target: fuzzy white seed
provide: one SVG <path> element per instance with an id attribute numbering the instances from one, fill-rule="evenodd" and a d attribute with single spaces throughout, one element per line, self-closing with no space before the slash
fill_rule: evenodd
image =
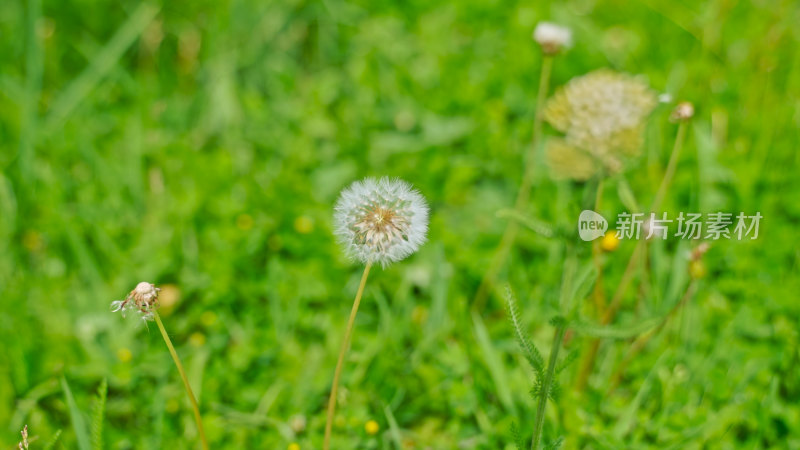
<path id="1" fill-rule="evenodd" d="M 393 262 L 399 261 L 416 252 L 426 239 L 428 224 L 428 207 L 423 196 L 405 181 L 384 177 L 378 180 L 370 178 L 355 182 L 342 191 L 336 204 L 334 214 L 335 234 L 348 257 L 358 260 L 363 263 L 379 263 L 384 267 Z"/>

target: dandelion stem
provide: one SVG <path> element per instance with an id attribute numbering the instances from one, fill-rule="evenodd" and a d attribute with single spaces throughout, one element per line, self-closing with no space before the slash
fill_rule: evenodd
<path id="1" fill-rule="evenodd" d="M 640 240 L 636 244 L 622 277 L 606 310 L 601 319 L 601 324 L 606 325 L 612 322 L 620 306 L 624 295 L 633 278 L 635 268 L 640 254 L 646 250 L 646 240 Z M 661 206 L 676 169 L 677 163 L 683 144 L 686 132 L 686 122 L 681 122 L 678 127 L 674 144 L 666 170 L 650 208 L 650 212 L 654 212 Z M 589 374 L 593 367 L 600 344 L 599 338 L 595 338 L 591 343 L 588 352 L 584 355 L 576 386 L 577 390 L 581 391 L 587 384 Z"/>
<path id="2" fill-rule="evenodd" d="M 542 62 L 533 128 L 532 142 L 528 150 L 523 177 L 517 195 L 514 208 L 517 212 L 521 212 L 530 199 L 530 192 L 535 174 L 537 150 L 540 146 L 543 110 L 543 106 L 547 95 L 553 60 L 552 56 L 545 55 Z M 485 274 L 473 300 L 473 308 L 479 312 L 483 307 L 495 282 L 501 266 L 514 244 L 519 228 L 517 221 L 511 220 L 507 225 L 498 247 Z"/>
<path id="3" fill-rule="evenodd" d="M 679 123 L 673 149 L 664 175 L 651 207 L 649 211 L 654 212 L 660 207 L 675 173 L 678 159 L 681 151 L 686 131 L 687 123 L 683 121 Z"/>
<path id="4" fill-rule="evenodd" d="M 372 263 L 368 262 L 365 266 L 358 290 L 353 304 L 341 346 L 336 366 L 330 395 L 328 405 L 325 431 L 323 449 L 329 450 L 331 437 L 333 420 L 336 406 L 338 386 L 345 355 L 346 355 L 353 327 L 360 303 L 368 276 Z"/>
<path id="5" fill-rule="evenodd" d="M 195 419 L 200 437 L 203 449 L 208 450 L 208 446 L 198 404 L 194 395 L 183 367 L 178 355 L 168 335 L 157 311 L 153 309 L 153 315 L 156 323 L 166 344 L 181 377 L 186 391 L 192 405 Z"/>
<path id="6" fill-rule="evenodd" d="M 531 450 L 538 450 L 541 440 L 544 422 L 546 406 L 553 382 L 558 354 L 564 336 L 566 325 L 560 322 L 556 329 L 554 339 L 551 348 L 548 365 L 539 395 L 537 410 L 536 420 L 534 428 Z"/>

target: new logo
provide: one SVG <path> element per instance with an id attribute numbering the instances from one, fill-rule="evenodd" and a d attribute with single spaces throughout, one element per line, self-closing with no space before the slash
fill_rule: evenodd
<path id="1" fill-rule="evenodd" d="M 584 210 L 579 214 L 578 227 L 578 232 L 581 239 L 585 241 L 591 241 L 604 235 L 608 228 L 608 222 L 603 216 L 591 210 Z"/>

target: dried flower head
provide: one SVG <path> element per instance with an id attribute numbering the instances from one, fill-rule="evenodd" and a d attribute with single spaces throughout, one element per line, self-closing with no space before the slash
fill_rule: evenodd
<path id="1" fill-rule="evenodd" d="M 158 306 L 158 292 L 161 290 L 151 283 L 145 282 L 140 282 L 126 297 L 124 300 L 118 300 L 111 303 L 112 312 L 121 311 L 123 318 L 127 311 L 135 311 L 139 313 L 143 320 L 153 320 L 153 312 Z"/>
<path id="2" fill-rule="evenodd" d="M 384 267 L 393 262 L 401 260 L 415 252 L 426 239 L 428 220 L 428 207 L 422 195 L 403 180 L 384 177 L 379 180 L 369 178 L 355 182 L 342 191 L 335 207 L 334 219 L 336 236 L 349 257 L 365 263 L 378 262 Z"/>
<path id="3" fill-rule="evenodd" d="M 28 435 L 28 429 L 27 425 L 24 425 L 24 427 L 21 432 L 22 440 L 23 441 L 18 443 L 19 450 L 28 450 L 29 448 Z"/>
<path id="4" fill-rule="evenodd" d="M 533 38 L 541 47 L 544 53 L 548 55 L 554 55 L 558 53 L 562 50 L 572 46 L 572 33 L 570 29 L 550 22 L 539 22 L 533 33 Z"/>
<path id="5" fill-rule="evenodd" d="M 548 145 L 548 159 L 552 166 L 556 165 L 554 159 L 558 149 L 552 149 L 553 145 L 572 148 L 574 152 L 584 153 L 594 161 L 594 172 L 615 173 L 623 168 L 625 160 L 638 154 L 642 141 L 642 133 L 646 119 L 657 103 L 657 98 L 654 92 L 640 79 L 605 69 L 601 69 L 571 80 L 567 85 L 557 91 L 545 106 L 544 117 L 553 127 L 565 134 L 564 143 Z M 571 178 L 582 179 L 589 178 L 581 171 L 583 178 L 567 175 Z"/>
<path id="6" fill-rule="evenodd" d="M 687 101 L 684 101 L 677 104 L 670 117 L 673 122 L 686 121 L 693 117 L 694 113 L 694 107 L 692 103 Z"/>

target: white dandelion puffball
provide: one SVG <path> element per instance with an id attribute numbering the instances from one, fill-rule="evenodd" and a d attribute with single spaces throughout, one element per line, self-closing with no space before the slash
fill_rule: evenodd
<path id="1" fill-rule="evenodd" d="M 334 209 L 335 235 L 349 257 L 365 263 L 379 263 L 384 267 L 393 262 L 399 261 L 416 252 L 426 239 L 428 224 L 428 206 L 423 196 L 408 183 L 402 180 L 384 177 L 378 180 L 370 178 L 355 182 L 342 191 Z"/>
<path id="2" fill-rule="evenodd" d="M 572 46 L 572 33 L 570 29 L 550 22 L 539 22 L 533 33 L 533 38 L 542 48 L 545 53 L 550 55 L 555 54 L 564 49 Z"/>

